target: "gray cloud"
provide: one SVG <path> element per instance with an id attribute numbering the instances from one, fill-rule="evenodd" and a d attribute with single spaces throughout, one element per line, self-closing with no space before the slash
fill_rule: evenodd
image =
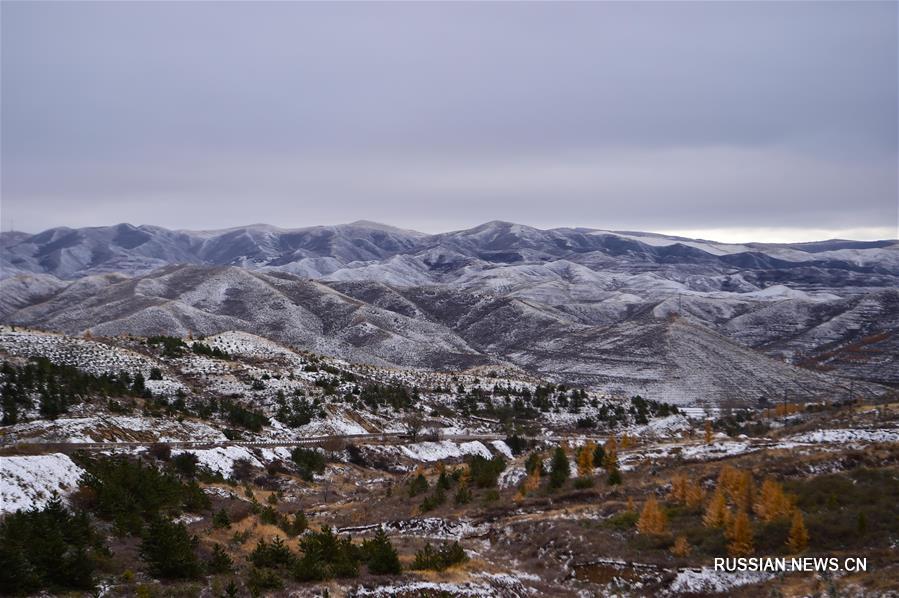
<path id="1" fill-rule="evenodd" d="M 199 229 L 264 221 L 288 227 L 369 218 L 427 230 L 443 230 L 498 217 L 542 226 L 569 225 L 657 230 L 779 228 L 798 236 L 802 229 L 894 236 L 897 222 L 897 5 L 893 3 L 459 3 L 75 3 L 4 3 L 2 25 L 2 223 L 26 230 L 127 221 Z"/>

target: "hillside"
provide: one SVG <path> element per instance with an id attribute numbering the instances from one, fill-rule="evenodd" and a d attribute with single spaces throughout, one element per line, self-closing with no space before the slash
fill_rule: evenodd
<path id="1" fill-rule="evenodd" d="M 41 294 L 38 301 L 3 315 L 6 322 L 80 335 L 88 332 L 96 336 L 140 335 L 205 336 L 232 331 L 250 332 L 302 349 L 361 363 L 447 371 L 486 365 L 513 365 L 556 382 L 582 384 L 606 394 L 638 394 L 657 400 L 687 404 L 699 402 L 744 404 L 786 393 L 794 400 L 846 395 L 848 383 L 826 373 L 800 369 L 731 341 L 699 319 L 665 312 L 638 312 L 609 325 L 596 325 L 572 314 L 571 306 L 552 306 L 530 299 L 493 293 L 464 291 L 450 286 L 393 287 L 380 283 L 333 283 L 306 280 L 286 273 L 253 271 L 232 267 L 173 266 L 132 278 L 107 276 L 85 278 Z M 876 385 L 859 383 L 857 391 L 876 394 L 883 391 Z M 3 282 L 4 287 L 27 288 L 21 276 Z M 26 297 L 10 301 L 16 305 L 29 301 Z"/>

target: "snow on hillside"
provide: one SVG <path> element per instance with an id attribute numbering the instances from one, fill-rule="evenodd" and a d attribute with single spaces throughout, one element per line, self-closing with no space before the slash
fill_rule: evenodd
<path id="1" fill-rule="evenodd" d="M 678 414 L 651 420 L 647 425 L 635 427 L 628 431 L 629 435 L 642 438 L 670 438 L 679 436 L 693 429 L 693 426 L 687 417 L 683 415 Z"/>
<path id="2" fill-rule="evenodd" d="M 426 462 L 434 462 L 447 459 L 461 458 L 466 455 L 479 455 L 486 458 L 492 458 L 492 453 L 484 444 L 478 441 L 457 443 L 446 440 L 442 441 L 430 441 L 415 443 L 398 447 L 401 453 L 412 460 Z M 383 447 L 379 450 L 395 451 L 396 447 Z"/>
<path id="3" fill-rule="evenodd" d="M 112 347 L 99 342 L 71 336 L 24 330 L 13 331 L 4 326 L 0 331 L 0 349 L 12 355 L 26 358 L 35 355 L 42 356 L 57 364 L 74 366 L 82 370 L 95 374 L 110 372 L 116 373 L 121 370 L 144 371 L 148 374 L 151 367 L 157 365 L 154 361 L 145 356 L 126 349 Z"/>
<path id="4" fill-rule="evenodd" d="M 27 358 L 38 355 L 46 358 L 57 365 L 69 365 L 96 375 L 107 373 L 117 373 L 121 371 L 140 372 L 148 379 L 153 367 L 162 367 L 159 361 L 138 352 L 97 341 L 71 336 L 27 330 L 15 330 L 4 326 L 0 328 L 0 350 L 14 356 Z M 166 374 L 163 369 L 163 380 L 146 380 L 147 387 L 155 393 L 172 396 L 179 390 L 186 391 L 186 387 Z"/>
<path id="5" fill-rule="evenodd" d="M 220 431 L 204 423 L 189 421 L 179 421 L 166 418 L 153 418 L 138 416 L 96 416 L 78 418 L 70 417 L 53 420 L 40 420 L 19 424 L 4 436 L 4 441 L 35 442 L 105 442 L 203 441 L 225 441 L 225 437 Z"/>
<path id="6" fill-rule="evenodd" d="M 758 572 L 737 572 L 719 571 L 706 567 L 698 569 L 686 569 L 679 571 L 676 578 L 668 588 L 668 592 L 677 595 L 688 593 L 692 594 L 723 593 L 734 588 L 746 585 L 760 583 L 775 576 L 774 574 Z"/>
<path id="7" fill-rule="evenodd" d="M 840 444 L 861 443 L 888 443 L 899 442 L 899 429 L 827 429 L 825 430 L 817 430 L 788 437 L 784 440 L 801 443 L 836 443 Z"/>
<path id="8" fill-rule="evenodd" d="M 198 456 L 198 465 L 205 468 L 214 473 L 218 473 L 227 478 L 231 477 L 235 461 L 241 460 L 245 460 L 255 467 L 263 467 L 262 463 L 246 448 L 238 446 L 230 446 L 226 447 L 216 447 L 211 449 L 189 450 L 178 450 L 172 451 L 173 455 L 184 453 L 189 453 Z"/>
<path id="9" fill-rule="evenodd" d="M 44 506 L 56 495 L 63 496 L 76 489 L 84 471 L 73 463 L 68 456 L 57 453 L 33 456 L 0 456 L 0 513 L 10 513 L 20 509 L 27 510 L 35 507 L 40 508 Z"/>

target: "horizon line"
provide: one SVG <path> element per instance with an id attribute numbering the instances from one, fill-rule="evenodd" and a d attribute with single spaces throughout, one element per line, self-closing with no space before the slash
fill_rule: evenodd
<path id="1" fill-rule="evenodd" d="M 860 227 L 839 229 L 783 227 L 708 227 L 696 229 L 673 228 L 669 229 L 642 230 L 635 228 L 597 228 L 589 226 L 538 226 L 500 219 L 491 219 L 472 226 L 429 232 L 363 218 L 347 222 L 298 226 L 281 226 L 263 222 L 216 227 L 178 228 L 149 223 L 135 225 L 126 221 L 116 223 L 85 226 L 53 226 L 34 232 L 11 229 L 0 231 L 4 235 L 16 233 L 34 236 L 55 229 L 66 229 L 71 230 L 111 228 L 124 225 L 134 228 L 159 228 L 174 232 L 191 233 L 222 233 L 242 229 L 267 228 L 282 232 L 300 231 L 321 228 L 332 228 L 354 226 L 389 229 L 401 232 L 428 237 L 471 231 L 491 224 L 517 226 L 544 232 L 568 230 L 595 233 L 607 233 L 625 236 L 636 236 L 643 235 L 729 245 L 774 244 L 809 244 L 833 241 L 868 242 L 899 241 L 899 227 L 890 236 L 889 227 Z M 800 231 L 817 232 L 818 235 L 796 234 Z M 866 230 L 873 234 L 852 235 Z M 786 235 L 775 233 L 791 231 Z"/>

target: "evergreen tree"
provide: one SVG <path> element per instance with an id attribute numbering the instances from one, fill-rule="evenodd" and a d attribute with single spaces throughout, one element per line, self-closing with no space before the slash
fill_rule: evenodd
<path id="1" fill-rule="evenodd" d="M 601 444 L 596 444 L 594 450 L 593 461 L 595 466 L 600 467 L 604 467 L 605 463 L 605 447 Z"/>
<path id="2" fill-rule="evenodd" d="M 399 574 L 401 571 L 401 567 L 397 552 L 389 540 L 384 529 L 380 527 L 373 539 L 368 541 L 363 545 L 363 549 L 367 556 L 367 563 L 369 572 L 380 575 L 389 574 Z"/>
<path id="3" fill-rule="evenodd" d="M 213 517 L 213 526 L 218 529 L 225 529 L 230 528 L 231 524 L 230 518 L 227 512 L 223 507 L 218 511 L 217 511 Z"/>
<path id="4" fill-rule="evenodd" d="M 213 547 L 213 553 L 210 559 L 207 563 L 207 571 L 213 574 L 219 574 L 230 573 L 233 569 L 233 561 L 221 545 L 215 544 Z"/>
<path id="5" fill-rule="evenodd" d="M 468 483 L 467 477 L 461 478 L 455 495 L 454 500 L 457 505 L 463 505 L 468 503 L 471 501 L 472 495 Z"/>
<path id="6" fill-rule="evenodd" d="M 551 464 L 549 487 L 552 489 L 558 489 L 563 486 L 570 476 L 570 468 L 568 458 L 563 448 L 560 446 L 555 450 Z"/>
<path id="7" fill-rule="evenodd" d="M 90 590 L 94 585 L 93 575 L 97 553 L 105 550 L 101 539 L 92 527 L 86 514 L 82 512 L 74 513 L 65 508 L 59 498 L 54 498 L 44 508 L 7 514 L 0 523 L 0 595 L 31 593 L 41 590 Z"/>
<path id="8" fill-rule="evenodd" d="M 608 475 L 607 482 L 610 486 L 619 485 L 622 483 L 622 477 L 619 469 L 616 466 Z"/>
<path id="9" fill-rule="evenodd" d="M 412 497 L 416 496 L 426 491 L 429 487 L 428 482 L 423 473 L 419 473 L 409 481 L 409 496 Z"/>
<path id="10" fill-rule="evenodd" d="M 144 533 L 140 549 L 141 558 L 147 563 L 150 574 L 156 577 L 169 579 L 192 578 L 198 577 L 200 573 L 200 565 L 194 551 L 198 543 L 196 536 L 190 535 L 185 525 L 180 523 L 173 523 L 161 518 L 155 518 L 147 527 Z"/>

